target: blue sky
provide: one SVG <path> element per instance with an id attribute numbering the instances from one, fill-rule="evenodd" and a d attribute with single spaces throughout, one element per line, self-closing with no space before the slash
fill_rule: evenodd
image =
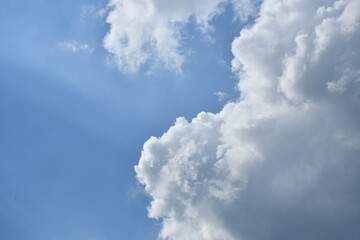
<path id="1" fill-rule="evenodd" d="M 0 16 L 0 240 L 114 240 L 123 239 L 146 240 L 249 240 L 253 239 L 272 240 L 286 239 L 303 240 L 359 240 L 360 194 L 358 185 L 360 178 L 360 45 L 360 2 L 356 0 L 279 1 L 275 0 L 103 0 L 47 1 L 43 0 L 21 1 L 15 0 L 2 3 Z"/>
<path id="2" fill-rule="evenodd" d="M 186 27 L 185 44 L 193 51 L 183 69 L 183 74 L 160 69 L 149 77 L 143 70 L 136 74 L 123 74 L 105 61 L 109 53 L 102 47 L 103 39 L 109 28 L 104 17 L 100 17 L 96 12 L 106 5 L 105 1 L 16 1 L 2 2 L 0 18 L 1 35 L 0 64 L 1 83 L 0 112 L 0 190 L 0 239 L 92 240 L 133 239 L 155 239 L 160 224 L 146 218 L 146 207 L 149 199 L 139 192 L 133 167 L 139 159 L 143 144 L 151 135 L 160 136 L 180 115 L 191 119 L 200 111 L 219 111 L 224 102 L 218 102 L 215 92 L 228 92 L 227 101 L 233 99 L 238 95 L 234 88 L 237 82 L 230 70 L 231 53 L 230 44 L 234 36 L 238 34 L 240 23 L 232 21 L 233 16 L 230 9 L 211 23 L 218 27 L 211 35 L 213 42 L 208 41 L 193 24 Z M 58 43 L 72 41 L 88 44 L 93 51 L 72 52 L 61 48 Z M 93 10 L 84 14 L 85 9 Z"/>

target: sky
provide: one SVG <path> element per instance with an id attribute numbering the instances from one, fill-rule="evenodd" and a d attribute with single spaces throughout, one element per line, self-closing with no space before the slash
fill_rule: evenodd
<path id="1" fill-rule="evenodd" d="M 225 240 L 334 239 L 357 240 L 360 236 L 360 98 L 360 0 L 297 0 L 293 1 L 261 0 L 76 0 L 72 1 L 26 0 L 3 1 L 0 15 L 0 240 L 114 240 L 123 239 L 146 240 L 164 239 L 175 240 Z"/>

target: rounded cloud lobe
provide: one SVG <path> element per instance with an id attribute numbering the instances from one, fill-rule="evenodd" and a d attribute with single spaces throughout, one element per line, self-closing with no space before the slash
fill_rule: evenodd
<path id="1" fill-rule="evenodd" d="M 153 199 L 148 209 L 150 218 L 162 219 L 162 228 L 158 238 L 175 240 L 190 239 L 198 240 L 271 239 L 358 239 L 360 219 L 360 95 L 360 0 L 339 0 L 289 1 L 265 0 L 262 4 L 259 16 L 251 27 L 242 30 L 231 46 L 234 57 L 232 65 L 240 80 L 238 86 L 242 96 L 237 102 L 229 103 L 217 114 L 201 113 L 190 122 L 181 118 L 160 138 L 153 137 L 146 142 L 139 163 L 135 168 L 138 180 L 145 185 L 145 190 Z"/>
<path id="2" fill-rule="evenodd" d="M 181 47 L 181 33 L 182 27 L 193 19 L 200 29 L 205 32 L 210 29 L 209 22 L 215 16 L 222 12 L 221 4 L 231 2 L 238 13 L 239 18 L 245 20 L 250 15 L 254 14 L 257 10 L 251 0 L 181 0 L 110 0 L 108 7 L 111 9 L 107 17 L 107 21 L 110 25 L 110 29 L 104 40 L 104 46 L 111 54 L 112 58 L 120 70 L 124 72 L 136 72 L 150 60 L 154 63 L 149 67 L 155 67 L 161 63 L 161 66 L 171 70 L 180 71 L 185 59 L 186 54 Z"/>

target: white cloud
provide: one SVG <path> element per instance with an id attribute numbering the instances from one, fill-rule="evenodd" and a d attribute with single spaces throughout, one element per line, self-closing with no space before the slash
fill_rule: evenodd
<path id="1" fill-rule="evenodd" d="M 86 21 L 88 17 L 92 16 L 96 16 L 96 14 L 97 10 L 95 6 L 91 5 L 85 5 L 81 7 L 80 17 L 80 21 L 83 22 L 85 22 Z"/>
<path id="2" fill-rule="evenodd" d="M 222 12 L 221 3 L 231 2 L 228 0 L 197 0 L 193 1 L 189 0 L 180 1 L 176 0 L 110 0 L 108 8 L 111 9 L 107 17 L 107 21 L 110 25 L 110 29 L 104 40 L 104 46 L 112 55 L 113 59 L 121 71 L 128 72 L 135 72 L 150 59 L 154 62 L 153 65 L 160 64 L 166 68 L 181 71 L 181 67 L 185 60 L 186 53 L 181 47 L 182 38 L 181 33 L 182 27 L 192 19 L 204 32 L 210 29 L 209 22 L 212 18 Z M 255 8 L 249 0 L 232 0 L 240 18 L 244 19 L 249 15 L 255 13 Z"/>
<path id="3" fill-rule="evenodd" d="M 298 0 L 290 1 L 264 0 L 259 16 L 252 27 L 243 29 L 231 46 L 234 57 L 232 64 L 240 79 L 238 86 L 242 97 L 236 102 L 227 104 L 218 114 L 201 113 L 190 122 L 181 117 L 162 137 L 153 137 L 146 142 L 139 163 L 135 168 L 139 181 L 145 185 L 145 190 L 153 199 L 148 209 L 150 218 L 161 219 L 163 224 L 159 237 L 163 239 L 181 240 L 274 239 L 357 239 L 360 233 L 358 226 L 360 219 L 360 191 L 358 185 L 360 181 L 360 84 L 359 80 L 360 58 L 360 0 L 342 0 L 336 1 L 322 0 L 308 1 Z"/>
<path id="4" fill-rule="evenodd" d="M 224 101 L 226 97 L 227 94 L 224 92 L 215 92 L 214 95 L 216 95 L 218 97 L 218 101 Z"/>
<path id="5" fill-rule="evenodd" d="M 67 51 L 75 53 L 81 51 L 91 52 L 94 50 L 88 44 L 80 43 L 76 41 L 66 41 L 64 42 L 58 42 L 57 44 L 59 48 L 65 51 Z"/>

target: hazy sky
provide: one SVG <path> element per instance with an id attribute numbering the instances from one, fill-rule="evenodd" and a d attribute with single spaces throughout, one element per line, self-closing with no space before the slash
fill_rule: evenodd
<path id="1" fill-rule="evenodd" d="M 146 240 L 162 239 L 177 240 L 277 240 L 281 239 L 316 240 L 358 240 L 360 236 L 360 47 L 360 0 L 296 0 L 292 1 L 262 0 L 76 0 L 72 1 L 36 0 L 28 1 L 14 0 L 1 3 L 0 16 L 0 240 L 114 240 L 123 239 Z"/>

